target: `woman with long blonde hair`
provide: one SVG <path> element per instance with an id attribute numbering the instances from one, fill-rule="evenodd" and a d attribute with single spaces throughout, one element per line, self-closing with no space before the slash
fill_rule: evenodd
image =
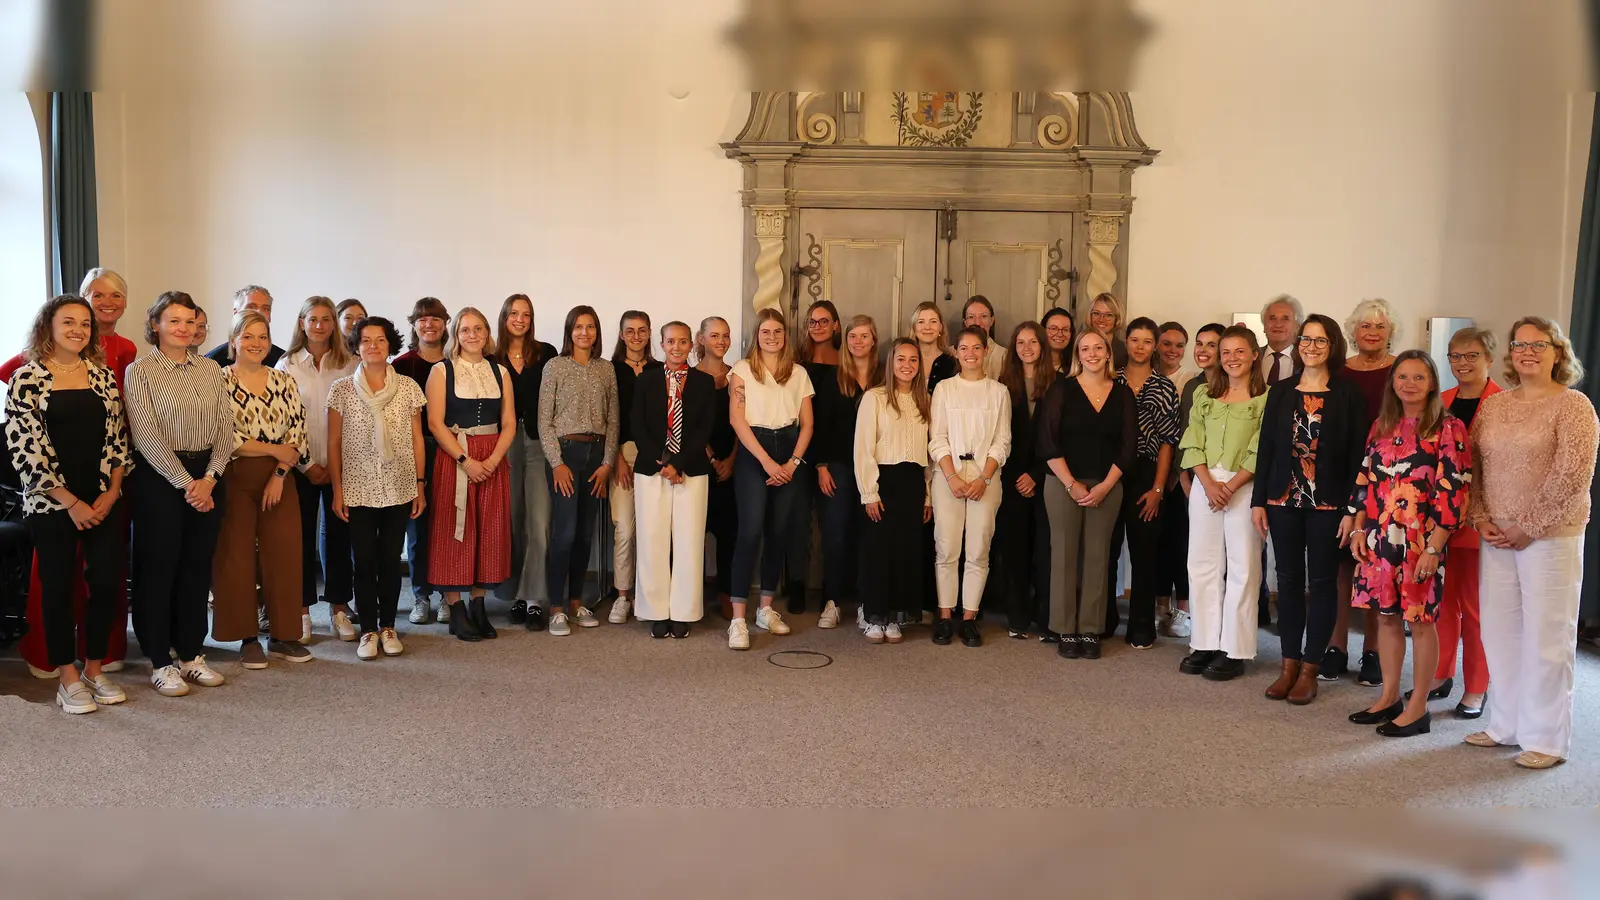
<path id="1" fill-rule="evenodd" d="M 823 505 L 822 544 L 824 563 L 824 605 L 818 624 L 820 628 L 836 628 L 841 614 L 840 604 L 856 593 L 856 554 L 862 519 L 861 507 L 852 460 L 855 440 L 856 416 L 864 393 L 883 381 L 876 323 L 870 316 L 858 315 L 852 318 L 844 336 L 845 353 L 841 353 L 832 384 L 814 382 L 818 439 L 813 443 L 817 482 Z"/>

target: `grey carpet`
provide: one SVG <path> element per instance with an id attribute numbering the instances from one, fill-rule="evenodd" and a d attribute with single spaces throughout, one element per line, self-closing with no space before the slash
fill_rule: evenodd
<path id="1" fill-rule="evenodd" d="M 149 686 L 143 661 L 115 677 L 131 695 L 124 706 L 70 719 L 53 707 L 53 683 L 31 679 L 12 650 L 0 664 L 0 795 L 8 806 L 316 807 L 320 806 L 785 807 L 1063 807 L 1512 806 L 1595 807 L 1600 800 L 1600 658 L 1580 652 L 1574 753 L 1569 763 L 1548 772 L 1525 772 L 1510 763 L 1514 751 L 1471 748 L 1460 739 L 1480 725 L 1448 716 L 1457 697 L 1436 703 L 1433 734 L 1405 740 L 1384 739 L 1344 718 L 1372 701 L 1374 690 L 1339 681 L 1304 709 L 1260 697 L 1277 668 L 1276 637 L 1261 634 L 1262 655 L 1246 677 L 1221 685 L 1176 672 L 1184 648 L 1175 640 L 1138 653 L 1113 639 L 1101 661 L 1060 661 L 1051 646 L 1012 640 L 991 624 L 982 649 L 931 645 L 926 628 L 911 628 L 901 646 L 869 646 L 852 624 L 824 632 L 806 615 L 785 638 L 752 629 L 752 651 L 727 651 L 721 621 L 709 616 L 687 640 L 651 640 L 644 625 L 603 626 L 560 638 L 504 627 L 498 640 L 469 646 L 445 635 L 443 626 L 401 626 L 406 656 L 360 663 L 353 644 L 330 639 L 320 609 L 312 663 L 245 672 L 231 651 L 210 654 L 229 683 L 182 698 L 159 697 Z M 832 655 L 826 668 L 790 671 L 767 661 L 772 651 L 800 649 Z M 490 603 L 497 624 L 506 607 Z"/>

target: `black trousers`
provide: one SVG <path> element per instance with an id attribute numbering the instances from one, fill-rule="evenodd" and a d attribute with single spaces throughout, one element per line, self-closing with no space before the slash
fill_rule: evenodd
<path id="1" fill-rule="evenodd" d="M 1280 641 L 1284 658 L 1321 663 L 1336 624 L 1338 597 L 1337 579 L 1340 563 L 1346 556 L 1339 547 L 1337 534 L 1342 515 L 1341 510 L 1320 510 L 1268 505 L 1266 509 L 1270 534 L 1276 561 Z"/>
<path id="2" fill-rule="evenodd" d="M 332 512 L 332 484 L 315 485 L 301 472 L 294 470 L 301 521 L 302 551 L 302 580 L 303 606 L 309 608 L 319 601 L 317 586 L 319 570 L 323 581 L 322 598 L 331 604 L 348 604 L 352 597 L 352 551 L 348 524 Z M 317 528 L 320 511 L 322 528 Z"/>
<path id="3" fill-rule="evenodd" d="M 892 621 L 919 620 L 924 591 L 925 553 L 922 524 L 927 486 L 925 469 L 915 462 L 879 467 L 879 497 L 884 509 L 879 522 L 873 522 L 863 514 L 858 571 L 858 591 L 869 622 L 882 625 Z"/>
<path id="4" fill-rule="evenodd" d="M 1188 596 L 1187 564 L 1189 531 L 1188 498 L 1179 484 L 1175 484 L 1165 493 L 1162 504 L 1160 536 L 1158 542 L 1155 591 L 1157 596 L 1187 600 Z"/>
<path id="5" fill-rule="evenodd" d="M 413 597 L 426 597 L 433 589 L 427 582 L 431 511 L 414 519 L 409 519 L 406 526 L 406 553 Z M 438 448 L 436 441 L 428 436 L 426 425 L 424 425 L 424 476 L 427 482 L 419 487 L 427 498 L 432 496 L 431 480 Z"/>
<path id="6" fill-rule="evenodd" d="M 66 510 L 25 515 L 24 522 L 33 541 L 40 592 L 41 617 L 49 666 L 58 667 L 74 663 L 77 658 L 77 636 L 72 596 L 81 550 L 87 595 L 83 621 L 86 660 L 103 660 L 107 655 L 117 604 L 122 568 L 127 563 L 127 544 L 122 538 L 122 505 L 119 501 L 100 525 L 80 532 Z"/>
<path id="7" fill-rule="evenodd" d="M 410 519 L 411 503 L 386 507 L 349 507 L 348 533 L 353 560 L 353 588 L 360 631 L 366 633 L 394 627 L 400 589 L 401 549 Z"/>
<path id="8" fill-rule="evenodd" d="M 208 626 L 207 609 L 214 555 L 223 515 L 225 492 L 220 478 L 211 495 L 216 505 L 208 512 L 197 512 L 185 500 L 183 491 L 174 487 L 145 461 L 137 458 L 129 480 L 132 515 L 132 621 L 142 651 L 157 669 L 173 664 L 168 649 L 176 651 L 180 660 L 187 661 L 202 654 Z M 191 477 L 203 476 L 211 454 L 207 451 L 177 457 Z"/>
<path id="9" fill-rule="evenodd" d="M 732 597 L 732 563 L 738 530 L 737 505 L 733 479 L 719 482 L 713 472 L 708 488 L 707 532 L 715 538 L 716 577 L 715 583 L 718 593 Z"/>
<path id="10" fill-rule="evenodd" d="M 818 492 L 822 505 L 822 530 L 821 539 L 824 563 L 824 600 L 831 600 L 841 605 L 848 599 L 855 597 L 859 580 L 857 572 L 861 524 L 865 520 L 851 460 L 842 460 L 829 464 L 829 473 L 835 480 L 835 495 L 829 497 Z"/>
<path id="11" fill-rule="evenodd" d="M 1137 639 L 1152 640 L 1156 637 L 1155 607 L 1156 587 L 1156 569 L 1161 529 L 1161 516 L 1146 522 L 1140 514 L 1138 499 L 1155 485 L 1156 461 L 1136 457 L 1121 482 L 1124 488 L 1121 513 L 1113 534 L 1108 579 L 1107 632 L 1114 631 L 1118 616 L 1114 615 L 1116 575 L 1124 536 L 1129 547 L 1131 578 L 1127 637 L 1131 642 Z"/>
<path id="12" fill-rule="evenodd" d="M 1024 497 L 1016 491 L 1013 480 L 1005 483 L 991 550 L 992 565 L 998 565 L 1003 600 L 1009 631 L 1026 632 L 1036 620 L 1048 623 L 1048 616 L 1039 619 L 1041 597 L 1047 606 L 1049 587 L 1048 550 L 1040 556 L 1037 532 L 1041 522 L 1047 523 L 1043 511 L 1043 484 L 1038 485 L 1033 497 Z M 1039 578 L 1041 569 L 1044 574 L 1043 581 Z"/>

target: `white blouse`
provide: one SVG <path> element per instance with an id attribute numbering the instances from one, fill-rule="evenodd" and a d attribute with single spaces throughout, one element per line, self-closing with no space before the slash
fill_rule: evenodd
<path id="1" fill-rule="evenodd" d="M 987 456 L 1003 466 L 1010 453 L 1011 429 L 1010 397 L 1005 388 L 993 379 L 969 380 L 958 375 L 941 381 L 933 395 L 929 456 L 936 463 L 949 455 L 959 472 L 964 462 L 971 461 L 981 470 Z"/>
<path id="2" fill-rule="evenodd" d="M 472 363 L 460 358 L 452 360 L 455 378 L 455 396 L 462 399 L 497 399 L 501 397 L 501 389 L 489 360 L 483 358 Z"/>
<path id="3" fill-rule="evenodd" d="M 312 354 L 303 349 L 292 354 L 285 354 L 279 361 L 276 368 L 290 375 L 298 385 L 307 418 L 308 442 L 308 458 L 304 468 L 313 465 L 327 466 L 327 396 L 334 382 L 353 373 L 360 362 L 356 358 L 349 359 L 345 366 L 336 368 L 326 365 L 319 368 Z"/>
<path id="4" fill-rule="evenodd" d="M 925 471 L 925 487 L 931 476 L 928 453 L 929 428 L 909 394 L 900 394 L 898 414 L 890 407 L 886 388 L 880 386 L 865 393 L 858 408 L 853 457 L 859 493 L 863 505 L 879 501 L 879 467 L 910 462 L 923 466 Z M 925 493 L 925 504 L 931 501 L 931 494 Z"/>
<path id="5" fill-rule="evenodd" d="M 779 429 L 797 422 L 803 401 L 815 393 L 807 371 L 800 364 L 795 364 L 786 383 L 778 384 L 769 373 L 763 381 L 755 377 L 747 360 L 739 360 L 731 369 L 730 376 L 738 376 L 743 383 L 745 419 L 749 426 L 771 429 Z"/>

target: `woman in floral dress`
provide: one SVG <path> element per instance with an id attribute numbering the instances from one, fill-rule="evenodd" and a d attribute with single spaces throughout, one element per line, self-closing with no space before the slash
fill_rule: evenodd
<path id="1" fill-rule="evenodd" d="M 1352 604 L 1380 612 L 1379 649 L 1384 676 L 1382 696 L 1370 707 L 1349 716 L 1355 724 L 1378 725 L 1378 734 L 1400 738 L 1428 732 L 1431 724 L 1425 703 L 1440 646 L 1434 624 L 1443 595 L 1446 546 L 1451 532 L 1462 523 L 1472 474 L 1466 426 L 1442 407 L 1436 369 L 1427 354 L 1413 349 L 1398 356 L 1356 482 L 1349 511 L 1356 518 L 1350 545 L 1357 562 Z M 1409 703 L 1401 703 L 1399 682 L 1405 654 L 1405 635 L 1401 615 L 1413 630 L 1415 688 Z"/>

